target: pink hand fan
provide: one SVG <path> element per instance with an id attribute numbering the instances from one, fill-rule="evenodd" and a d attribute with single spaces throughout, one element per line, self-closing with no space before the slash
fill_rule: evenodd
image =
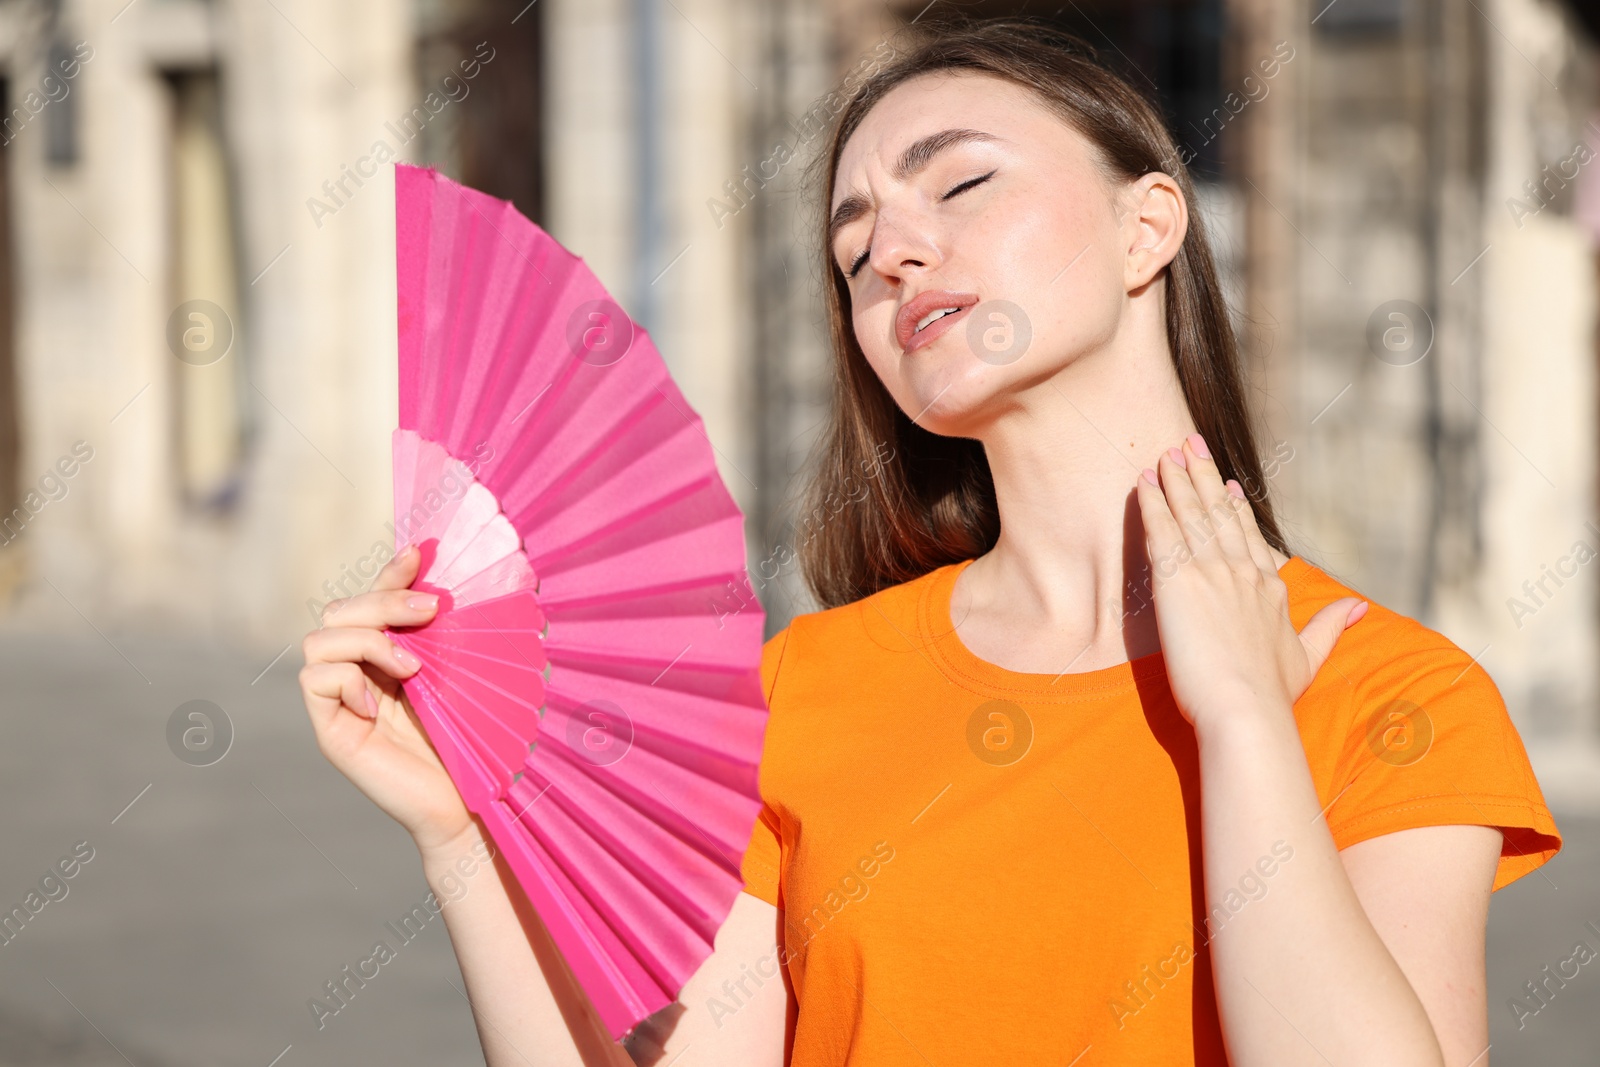
<path id="1" fill-rule="evenodd" d="M 757 773 L 767 713 L 758 678 L 764 614 L 748 589 L 742 515 L 719 476 L 703 429 L 644 332 L 630 321 L 582 262 L 509 205 L 426 170 L 396 165 L 400 416 L 393 440 L 396 548 L 416 542 L 424 553 L 416 587 L 440 594 L 440 611 L 430 624 L 391 635 L 424 665 L 403 687 L 469 809 L 481 817 L 614 1039 L 672 1000 L 707 956 L 742 884 L 738 868 L 760 806 Z"/>

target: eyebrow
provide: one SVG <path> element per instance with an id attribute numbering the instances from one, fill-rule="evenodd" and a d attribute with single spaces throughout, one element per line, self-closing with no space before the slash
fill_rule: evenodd
<path id="1" fill-rule="evenodd" d="M 957 145 L 973 142 L 992 142 L 998 140 L 995 136 L 975 129 L 960 128 L 943 130 L 920 139 L 905 150 L 890 172 L 897 181 L 905 181 L 925 169 L 938 154 Z M 828 242 L 830 249 L 840 229 L 863 216 L 871 208 L 866 196 L 854 194 L 842 201 L 831 216 L 828 229 Z"/>
<path id="2" fill-rule="evenodd" d="M 897 180 L 904 181 L 921 171 L 941 152 L 961 144 L 978 141 L 989 142 L 997 140 L 994 136 L 975 129 L 949 129 L 922 138 L 907 148 L 892 171 L 893 175 Z"/>

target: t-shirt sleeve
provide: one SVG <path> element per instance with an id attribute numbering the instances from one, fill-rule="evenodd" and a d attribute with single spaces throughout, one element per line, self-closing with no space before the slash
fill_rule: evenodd
<path id="1" fill-rule="evenodd" d="M 768 763 L 764 750 L 759 777 L 759 786 L 763 802 L 742 861 L 741 868 L 745 891 L 780 908 L 781 838 L 781 823 L 771 803 L 768 791 Z M 780 663 L 788 640 L 789 631 L 786 627 L 764 644 L 761 668 L 763 695 L 770 709 Z"/>
<path id="2" fill-rule="evenodd" d="M 1337 847 L 1341 848 L 1394 831 L 1425 826 L 1464 824 L 1495 826 L 1503 832 L 1503 845 L 1493 884 L 1495 891 L 1550 860 L 1561 847 L 1561 839 L 1502 696 L 1487 672 L 1458 647 L 1428 630 L 1426 647 L 1419 647 L 1414 629 L 1388 651 L 1365 680 L 1340 762 L 1345 774 L 1326 816 Z"/>

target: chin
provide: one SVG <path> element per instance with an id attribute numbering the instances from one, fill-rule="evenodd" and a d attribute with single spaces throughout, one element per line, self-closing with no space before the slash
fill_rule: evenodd
<path id="1" fill-rule="evenodd" d="M 974 381 L 971 375 L 963 375 L 953 378 L 947 374 L 939 374 L 927 383 L 919 382 L 913 387 L 900 391 L 895 398 L 901 409 L 923 429 L 942 436 L 976 437 L 978 428 L 990 420 L 992 413 L 999 405 L 1000 396 L 993 382 Z"/>

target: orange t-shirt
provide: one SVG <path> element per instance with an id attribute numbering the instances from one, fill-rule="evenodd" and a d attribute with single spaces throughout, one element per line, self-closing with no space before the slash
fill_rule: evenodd
<path id="1" fill-rule="evenodd" d="M 799 617 L 766 644 L 762 674 L 770 713 L 759 780 L 764 804 L 742 866 L 747 891 L 785 910 L 783 957 L 799 1006 L 792 1067 L 959 1064 L 1226 1064 L 1211 972 L 1201 874 L 1198 761 L 1194 733 L 1171 699 L 1160 653 L 1104 669 L 1056 676 L 1007 671 L 970 653 L 952 628 L 948 602 L 961 562 L 845 606 Z M 1505 832 L 1496 890 L 1552 858 L 1562 843 L 1501 697 L 1487 673 L 1445 637 L 1376 604 L 1348 631 L 1294 710 L 1311 771 L 1337 847 L 1406 828 L 1445 824 L 1494 825 Z M 1297 629 L 1321 606 L 1353 592 L 1296 556 L 1282 568 Z"/>

